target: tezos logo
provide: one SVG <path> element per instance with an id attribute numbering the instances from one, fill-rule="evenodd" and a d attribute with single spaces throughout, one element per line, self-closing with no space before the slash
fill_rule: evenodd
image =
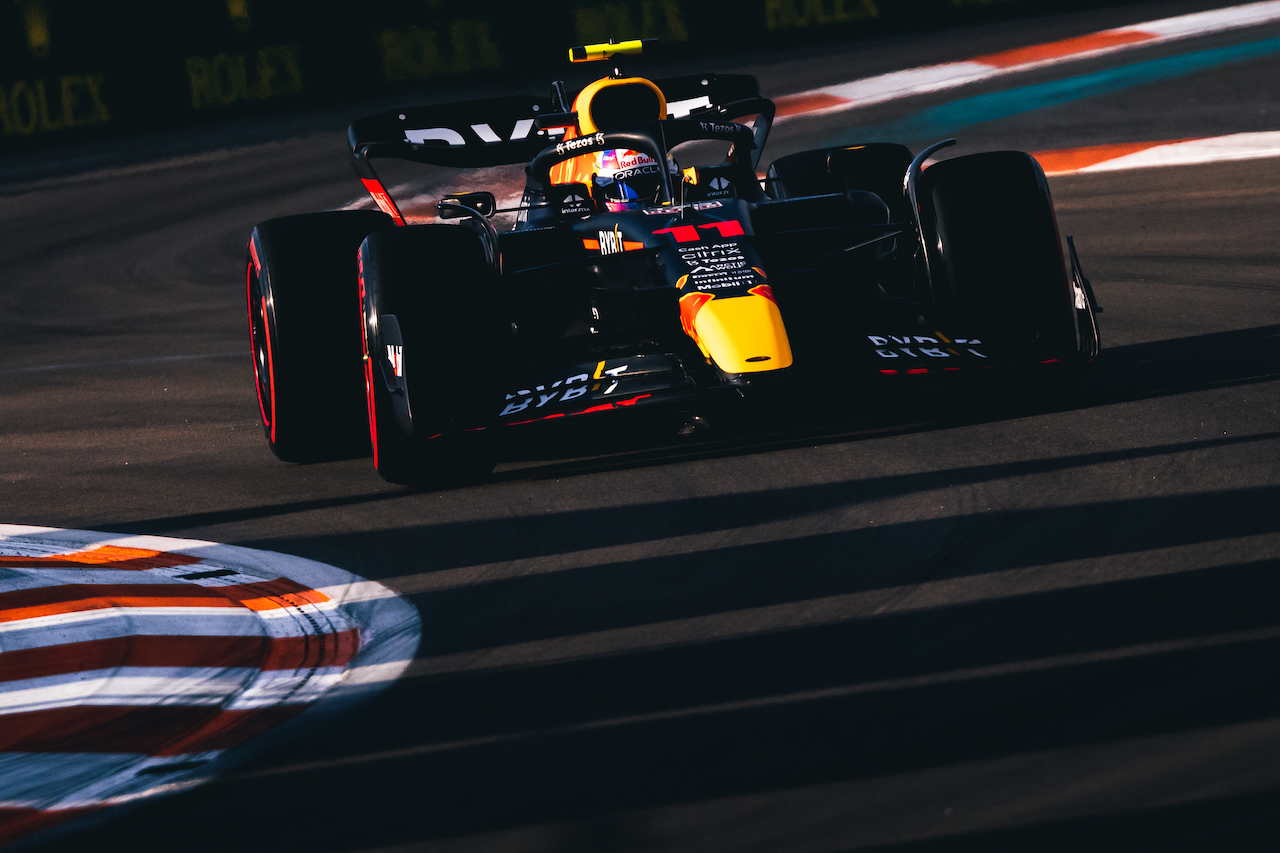
<path id="1" fill-rule="evenodd" d="M 557 155 L 562 155 L 566 152 L 603 144 L 604 140 L 604 136 L 603 132 L 598 132 L 593 135 L 580 137 L 557 144 L 555 148 Z"/>
<path id="2" fill-rule="evenodd" d="M 711 122 L 699 122 L 700 126 L 703 131 L 712 133 L 733 134 L 737 132 L 740 126 L 736 124 L 722 124 Z"/>

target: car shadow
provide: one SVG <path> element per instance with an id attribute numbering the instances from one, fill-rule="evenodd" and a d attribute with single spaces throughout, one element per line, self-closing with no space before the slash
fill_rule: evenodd
<path id="1" fill-rule="evenodd" d="M 679 440 L 670 431 L 657 437 L 630 429 L 624 433 L 575 430 L 571 438 L 558 438 L 554 429 L 540 433 L 544 443 L 525 442 L 519 447 L 528 454 L 525 466 L 489 475 L 482 482 L 494 483 L 550 479 L 833 444 L 1105 406 L 1145 399 L 1280 379 L 1280 324 L 1249 329 L 1124 346 L 1106 350 L 1082 376 L 1041 386 L 976 383 L 929 389 L 922 397 L 907 389 L 881 389 L 858 399 L 862 406 L 829 405 L 800 425 L 773 423 L 726 436 Z M 393 490 L 156 518 L 101 526 L 115 532 L 155 534 L 328 509 L 412 498 L 424 490 L 403 488 Z M 1092 454 L 916 475 L 919 489 L 945 479 L 1002 477 L 1173 453 L 1194 447 L 1265 440 L 1273 433 Z M 868 489 L 894 488 L 891 483 L 867 480 Z M 617 450 L 631 440 L 632 449 Z"/>

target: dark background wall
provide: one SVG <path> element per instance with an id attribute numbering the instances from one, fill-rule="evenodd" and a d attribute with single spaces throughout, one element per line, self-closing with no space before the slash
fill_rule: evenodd
<path id="1" fill-rule="evenodd" d="M 146 129 L 181 126 L 243 114 L 341 103 L 402 91 L 444 87 L 465 77 L 496 78 L 527 72 L 543 75 L 562 69 L 568 46 L 616 38 L 657 37 L 666 51 L 681 52 L 696 44 L 698 52 L 712 56 L 775 45 L 787 46 L 897 30 L 943 27 L 1002 16 L 1030 15 L 1089 5 L 1117 5 L 1117 0 L 750 0 L 728 3 L 685 0 L 618 0 L 611 2 L 460 3 L 431 0 L 355 0 L 341 17 L 316 5 L 280 0 L 137 0 L 128 4 L 58 0 L 0 0 L 0 151 L 28 149 Z"/>

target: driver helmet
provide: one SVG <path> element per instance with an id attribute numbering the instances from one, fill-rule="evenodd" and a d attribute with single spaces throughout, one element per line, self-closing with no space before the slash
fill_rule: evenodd
<path id="1" fill-rule="evenodd" d="M 616 212 L 641 208 L 656 201 L 661 187 L 661 173 L 659 163 L 647 154 L 628 149 L 611 149 L 597 153 L 593 181 L 595 194 L 602 200 L 609 211 Z M 668 157 L 668 168 L 673 174 L 678 171 L 673 160 Z"/>

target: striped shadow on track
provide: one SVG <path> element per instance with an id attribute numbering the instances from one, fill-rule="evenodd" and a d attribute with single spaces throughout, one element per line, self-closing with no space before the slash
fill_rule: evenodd
<path id="1" fill-rule="evenodd" d="M 407 669 L 404 677 L 432 677 L 510 668 L 534 667 L 755 636 L 955 606 L 1109 584 L 1117 581 L 1174 575 L 1232 563 L 1223 557 L 1223 541 L 1212 541 L 1042 565 L 789 602 L 591 632 L 418 658 Z M 1276 534 L 1268 533 L 1231 540 L 1233 545 L 1264 554 L 1276 541 Z"/>

